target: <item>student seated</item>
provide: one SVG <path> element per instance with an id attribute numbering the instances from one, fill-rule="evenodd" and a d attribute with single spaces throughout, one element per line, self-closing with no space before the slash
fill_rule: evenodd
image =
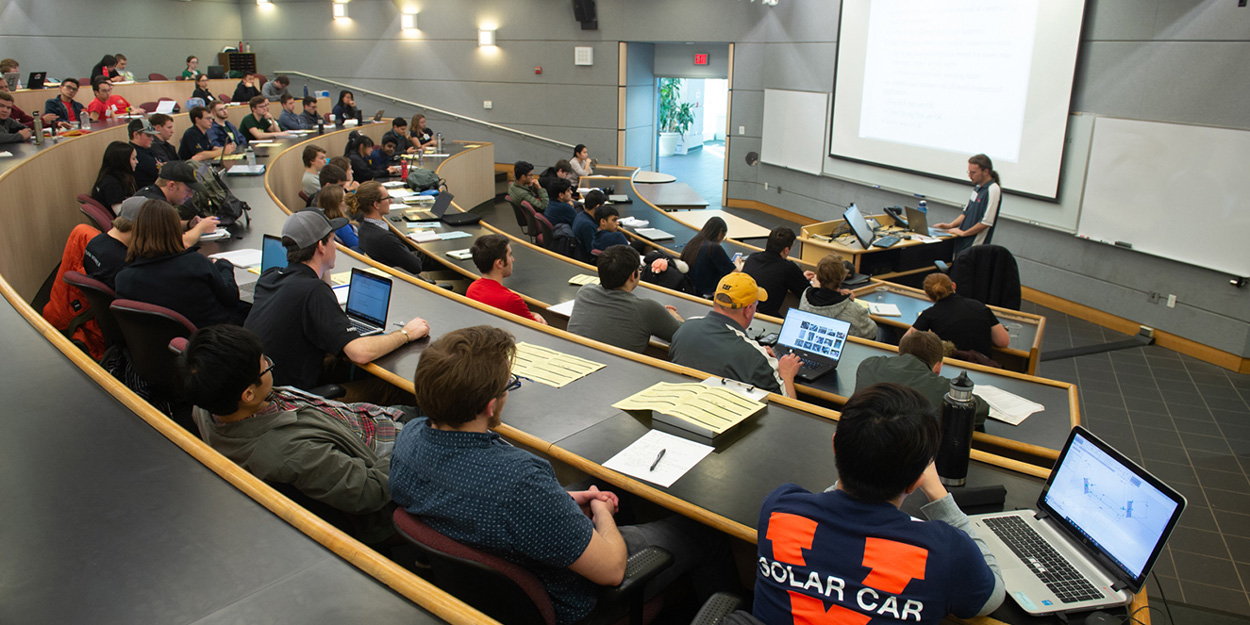
<path id="1" fill-rule="evenodd" d="M 83 273 L 89 277 L 99 281 L 116 290 L 115 277 L 120 270 L 125 267 L 129 246 L 133 236 L 134 223 L 140 208 L 151 200 L 136 197 L 128 199 L 120 204 L 118 215 L 112 222 L 111 227 L 108 231 L 97 235 L 88 242 L 83 253 Z"/>
<path id="2" fill-rule="evenodd" d="M 398 152 L 409 154 L 416 152 L 418 149 L 413 143 L 408 133 L 408 121 L 401 117 L 395 117 L 392 121 L 392 129 L 383 134 L 381 141 L 384 145 L 389 139 L 393 141 Z"/>
<path id="3" fill-rule="evenodd" d="M 572 204 L 573 186 L 566 180 L 556 180 L 549 189 L 550 200 L 544 215 L 549 222 L 554 226 L 562 223 L 572 227 L 576 216 L 576 212 Z"/>
<path id="4" fill-rule="evenodd" d="M 618 223 L 619 213 L 612 205 L 602 205 L 595 209 L 595 217 L 597 228 L 592 245 L 592 250 L 604 250 L 614 245 L 629 245 L 629 240 L 624 234 L 620 232 Z"/>
<path id="5" fill-rule="evenodd" d="M 503 286 L 502 281 L 513 274 L 514 262 L 509 240 L 506 236 L 497 234 L 479 236 L 470 248 L 473 261 L 482 276 L 470 284 L 466 292 L 466 297 L 513 314 L 546 325 L 546 320 L 541 316 L 532 312 L 519 295 Z"/>
<path id="6" fill-rule="evenodd" d="M 385 164 L 377 166 L 370 163 L 369 156 L 373 150 L 374 142 L 370 137 L 362 134 L 349 141 L 347 155 L 351 164 L 352 175 L 354 179 L 363 182 L 399 174 L 399 166 L 392 166 Z"/>
<path id="7" fill-rule="evenodd" d="M 552 185 L 557 181 L 561 180 L 568 181 L 573 175 L 573 171 L 568 160 L 561 159 L 553 166 L 548 168 L 541 173 L 539 177 L 539 182 L 540 186 L 548 191 L 548 195 L 552 197 Z"/>
<path id="8" fill-rule="evenodd" d="M 752 276 L 769 294 L 768 300 L 760 304 L 758 313 L 773 316 L 780 316 L 787 292 L 801 296 L 814 275 L 811 271 L 805 272 L 793 261 L 789 257 L 796 236 L 791 228 L 780 226 L 771 231 L 767 240 L 765 250 L 748 255 L 743 264 L 742 271 Z"/>
<path id="9" fill-rule="evenodd" d="M 276 120 L 270 115 L 270 102 L 262 96 L 255 96 L 248 102 L 251 112 L 241 120 L 239 130 L 248 141 L 260 141 L 287 137 Z"/>
<path id="10" fill-rule="evenodd" d="M 349 90 L 342 90 L 336 103 L 332 110 L 335 121 L 340 125 L 347 120 L 357 118 L 358 112 L 354 100 L 354 95 Z"/>
<path id="11" fill-rule="evenodd" d="M 153 184 L 139 189 L 135 195 L 164 201 L 175 207 L 184 226 L 192 231 L 206 234 L 214 231 L 218 222 L 217 217 L 208 217 L 200 220 L 195 224 L 191 223 L 199 217 L 193 207 L 188 204 L 195 191 L 204 192 L 204 187 L 196 179 L 194 168 L 188 162 L 176 161 L 165 165 L 160 169 L 158 177 Z M 186 246 L 193 245 L 199 241 L 198 233 Z"/>
<path id="12" fill-rule="evenodd" d="M 727 234 L 727 223 L 719 217 L 712 217 L 706 221 L 701 229 L 683 248 L 681 258 L 690 268 L 688 275 L 697 294 L 704 297 L 709 297 L 722 277 L 739 269 L 729 257 L 721 245 Z"/>
<path id="13" fill-rule="evenodd" d="M 211 93 L 209 79 L 206 74 L 199 74 L 195 79 L 195 86 L 191 98 L 199 98 L 203 101 L 205 106 L 210 106 L 219 99 Z"/>
<path id="14" fill-rule="evenodd" d="M 329 219 L 333 221 L 341 218 L 346 219 L 349 212 L 346 193 L 341 185 L 329 184 L 318 194 L 316 207 Z M 359 240 L 352 223 L 347 223 L 333 231 L 337 239 L 346 246 L 355 250 L 359 250 Z"/>
<path id="15" fill-rule="evenodd" d="M 604 250 L 599 256 L 597 266 L 600 283 L 584 285 L 578 291 L 567 328 L 569 332 L 618 347 L 640 353 L 644 352 L 653 336 L 670 343 L 684 320 L 673 306 L 665 306 L 654 300 L 637 296 L 633 293 L 640 281 L 639 252 L 628 245 L 615 245 Z"/>
<path id="16" fill-rule="evenodd" d="M 522 201 L 528 201 L 535 211 L 540 213 L 546 210 L 549 199 L 549 195 L 546 189 L 542 188 L 533 174 L 533 165 L 525 161 L 517 161 L 514 165 L 515 181 L 509 186 L 508 193 L 512 203 L 519 207 Z"/>
<path id="17" fill-rule="evenodd" d="M 281 96 L 279 100 L 282 111 L 281 112 L 278 119 L 278 124 L 283 131 L 305 130 L 314 127 L 308 125 L 300 114 L 296 112 L 296 106 L 301 101 L 288 93 Z"/>
<path id="18" fill-rule="evenodd" d="M 939 624 L 949 613 L 964 619 L 991 613 L 1003 602 L 1005 591 L 998 565 L 940 481 L 934 465 L 940 438 L 936 412 L 919 392 L 888 382 L 856 392 L 843 408 L 832 443 L 839 480 L 831 490 L 814 494 L 792 483 L 777 488 L 764 501 L 758 521 L 758 562 L 753 615 L 766 623 L 815 622 L 871 622 Z M 920 509 L 929 520 L 921 523 L 900 509 L 905 498 L 919 489 L 930 502 Z"/>
<path id="19" fill-rule="evenodd" d="M 573 157 L 569 162 L 571 168 L 573 173 L 569 178 L 575 189 L 579 185 L 581 177 L 593 175 L 594 164 L 589 156 L 588 149 L 584 144 L 577 144 L 574 149 Z"/>
<path id="20" fill-rule="evenodd" d="M 260 91 L 255 85 L 256 79 L 254 73 L 246 73 L 238 84 L 237 82 L 236 88 L 231 96 L 231 102 L 240 103 L 249 103 L 254 98 L 262 95 Z"/>
<path id="21" fill-rule="evenodd" d="M 227 105 L 219 100 L 208 106 L 212 117 L 212 122 L 207 134 L 212 145 L 217 148 L 222 148 L 228 144 L 235 144 L 237 149 L 241 151 L 247 144 L 248 140 L 230 120 Z"/>
<path id="22" fill-rule="evenodd" d="M 234 276 L 234 266 L 226 259 L 211 260 L 199 252 L 197 247 L 185 248 L 182 238 L 183 230 L 176 210 L 165 201 L 149 199 L 139 211 L 134 221 L 134 234 L 126 256 L 126 266 L 116 274 L 116 296 L 166 307 L 181 314 L 198 327 L 225 323 L 242 324 L 247 314 L 247 304 L 240 305 L 239 293 Z"/>
<path id="23" fill-rule="evenodd" d="M 235 151 L 236 143 L 228 142 L 221 147 L 214 147 L 208 135 L 213 123 L 213 119 L 207 107 L 195 106 L 189 112 L 191 125 L 184 133 L 179 144 L 178 155 L 181 160 L 207 161 L 221 158 L 223 154 L 228 155 Z"/>
<path id="24" fill-rule="evenodd" d="M 398 174 L 397 168 L 393 168 L 391 164 L 396 151 L 396 143 L 394 139 L 385 139 L 379 144 L 375 146 L 369 154 L 367 160 L 370 167 L 375 171 L 386 171 L 385 175 L 381 177 Z"/>
<path id="25" fill-rule="evenodd" d="M 92 86 L 94 97 L 85 108 L 92 122 L 112 119 L 127 113 L 131 107 L 130 103 L 120 95 L 113 94 L 113 84 L 106 77 L 100 76 L 92 79 Z"/>
<path id="26" fill-rule="evenodd" d="M 713 309 L 707 316 L 686 320 L 674 334 L 670 349 L 670 360 L 674 363 L 732 379 L 793 398 L 797 396 L 793 380 L 801 364 L 798 356 L 790 353 L 777 360 L 771 349 L 760 345 L 746 335 L 746 330 L 754 318 L 757 302 L 767 298 L 767 292 L 760 288 L 749 275 L 733 271 L 721 279 L 715 290 Z"/>
<path id="27" fill-rule="evenodd" d="M 712 592 L 731 589 L 734 573 L 724 537 L 684 517 L 674 516 L 643 525 L 618 526 L 615 519 L 620 501 L 616 494 L 594 488 L 569 493 L 558 483 L 550 463 L 505 441 L 491 429 L 498 427 L 510 391 L 522 387 L 510 371 L 516 348 L 513 336 L 497 327 L 477 326 L 450 331 L 424 349 L 413 376 L 418 402 L 426 416 L 411 421 L 399 434 L 391 459 L 390 486 L 395 502 L 445 536 L 523 566 L 538 578 L 551 598 L 558 625 L 582 622 L 595 612 L 600 586 L 615 586 L 623 580 L 628 556 L 655 544 L 673 553 L 675 563 L 647 586 L 656 593 L 688 572 L 700 604 Z"/>
<path id="28" fill-rule="evenodd" d="M 926 277 L 923 284 L 924 292 L 935 304 L 922 312 L 907 333 L 931 330 L 944 340 L 953 342 L 957 350 L 975 351 L 989 359 L 993 347 L 1006 347 L 1010 340 L 1009 334 L 990 309 L 979 301 L 961 296 L 955 292 L 956 286 L 946 274 L 934 273 Z"/>
<path id="29" fill-rule="evenodd" d="M 872 340 L 877 339 L 878 327 L 875 321 L 871 319 L 868 310 L 854 302 L 854 295 L 848 290 L 841 287 L 846 275 L 846 265 L 840 257 L 834 254 L 828 254 L 819 261 L 810 285 L 801 295 L 799 305 L 800 310 L 846 321 L 851 324 L 850 335 Z"/>
<path id="30" fill-rule="evenodd" d="M 127 70 L 128 60 L 123 54 L 119 53 L 113 56 L 116 60 L 115 71 L 119 80 L 116 82 L 134 82 L 135 78 L 132 72 Z"/>
<path id="31" fill-rule="evenodd" d="M 45 114 L 49 114 L 54 116 L 60 128 L 69 129 L 72 124 L 81 123 L 84 106 L 76 101 L 75 98 L 80 88 L 79 79 L 71 78 L 63 78 L 59 87 L 60 94 L 56 97 L 47 100 L 44 106 Z"/>
<path id="32" fill-rule="evenodd" d="M 857 369 L 855 390 L 858 391 L 881 382 L 892 382 L 914 389 L 926 397 L 935 411 L 940 411 L 944 397 L 950 389 L 950 380 L 940 375 L 942 367 L 943 351 L 941 340 L 931 331 L 907 333 L 900 341 L 898 356 L 873 356 L 862 361 Z M 981 397 L 973 395 L 976 406 L 975 426 L 978 431 L 984 431 L 984 422 L 989 413 L 989 406 Z"/>
<path id="33" fill-rule="evenodd" d="M 320 173 L 327 163 L 326 150 L 319 146 L 310 144 L 305 147 L 302 154 L 302 160 L 306 168 L 301 181 L 301 190 L 311 198 L 321 189 Z"/>
<path id="34" fill-rule="evenodd" d="M 310 95 L 304 97 L 302 101 L 303 107 L 303 111 L 300 115 L 301 121 L 306 125 L 304 126 L 309 129 L 317 128 L 323 119 L 317 110 L 317 99 Z"/>
<path id="35" fill-rule="evenodd" d="M 198 77 L 204 74 L 198 70 L 198 57 L 193 55 L 186 58 L 186 68 L 181 73 L 182 78 L 187 79 L 198 79 Z"/>
<path id="36" fill-rule="evenodd" d="M 327 382 L 340 382 L 347 377 L 331 371 L 336 363 L 325 358 L 345 356 L 353 363 L 363 365 L 429 333 L 429 325 L 422 319 L 415 316 L 400 329 L 391 333 L 361 337 L 352 327 L 325 278 L 335 263 L 337 249 L 333 240 L 334 231 L 346 224 L 346 220 L 329 220 L 319 210 L 304 210 L 289 215 L 282 229 L 283 244 L 287 251 L 287 268 L 273 268 L 261 275 L 256 284 L 253 308 L 244 326 L 258 335 L 275 364 L 275 384 L 310 389 Z M 356 385 L 345 384 L 349 398 L 395 387 L 384 382 L 378 385 L 372 381 Z"/>
<path id="37" fill-rule="evenodd" d="M 594 262 L 590 251 L 594 249 L 594 238 L 598 228 L 598 223 L 595 218 L 595 212 L 606 200 L 606 196 L 600 191 L 596 189 L 587 194 L 582 206 L 582 210 L 576 212 L 572 227 L 573 233 L 578 242 L 577 259 L 586 262 Z"/>
<path id="38" fill-rule="evenodd" d="M 382 406 L 366 403 L 344 403 L 315 396 L 290 386 L 277 386 L 275 377 L 281 368 L 266 355 L 260 338 L 244 328 L 223 325 L 201 328 L 191 336 L 178 367 L 188 397 L 195 406 L 193 416 L 206 443 L 257 477 L 276 484 L 289 484 L 308 497 L 357 518 L 357 538 L 373 544 L 392 535 L 391 514 L 393 509 L 388 484 L 390 457 L 397 434 L 416 413 L 415 408 Z"/>
<path id="39" fill-rule="evenodd" d="M 108 81 L 115 82 L 120 82 L 122 79 L 116 70 L 117 60 L 115 56 L 106 54 L 102 58 L 100 62 L 93 66 L 90 75 L 93 85 L 97 78 L 101 78 Z"/>
<path id="40" fill-rule="evenodd" d="M 14 105 L 14 101 L 11 94 L 6 91 L 0 93 L 0 144 L 25 142 L 33 136 L 33 131 L 11 116 Z"/>
<path id="41" fill-rule="evenodd" d="M 290 78 L 284 74 L 278 74 L 274 79 L 267 82 L 261 87 L 261 95 L 271 102 L 278 102 L 285 96 L 290 96 L 288 89 L 290 82 Z"/>
<path id="42" fill-rule="evenodd" d="M 116 215 L 121 204 L 125 199 L 135 194 L 138 188 L 134 176 L 134 169 L 137 164 L 136 150 L 131 144 L 115 141 L 106 146 L 99 171 L 91 192 L 91 197 L 108 208 Z"/>
<path id="43" fill-rule="evenodd" d="M 323 166 L 317 176 L 317 180 L 319 184 L 318 190 L 310 195 L 308 205 L 313 207 L 318 205 L 320 191 L 325 189 L 328 185 L 335 185 L 341 187 L 346 191 L 351 191 L 348 187 L 349 178 L 346 172 L 340 167 L 334 164 L 335 159 L 341 159 L 341 157 L 336 157 Z"/>
<path id="44" fill-rule="evenodd" d="M 428 128 L 426 117 L 422 114 L 414 114 L 409 129 L 410 137 L 415 148 L 420 149 L 436 145 L 437 141 L 434 131 Z"/>
<path id="45" fill-rule="evenodd" d="M 390 212 L 390 206 L 392 199 L 384 187 L 376 181 L 369 181 L 360 185 L 354 194 L 348 198 L 348 204 L 351 215 L 360 223 L 358 234 L 360 250 L 376 261 L 406 271 L 415 276 L 423 270 L 423 259 L 420 253 L 408 245 L 402 237 L 390 229 L 385 219 Z"/>
<path id="46" fill-rule="evenodd" d="M 344 184 L 345 191 L 354 192 L 358 187 L 360 183 L 354 179 L 353 172 L 353 168 L 350 159 L 345 156 L 337 156 L 329 159 L 327 165 L 334 165 L 340 168 L 346 177 Z"/>
<path id="47" fill-rule="evenodd" d="M 133 119 L 128 124 L 127 128 L 130 139 L 130 145 L 134 148 L 137 162 L 134 171 L 136 185 L 141 188 L 152 184 L 159 175 L 159 169 L 161 165 L 151 147 L 158 134 L 147 119 Z"/>
<path id="48" fill-rule="evenodd" d="M 153 113 L 148 119 L 157 134 L 153 139 L 151 149 L 159 165 L 179 160 L 178 150 L 170 141 L 174 133 L 174 125 L 172 116 L 160 113 Z"/>

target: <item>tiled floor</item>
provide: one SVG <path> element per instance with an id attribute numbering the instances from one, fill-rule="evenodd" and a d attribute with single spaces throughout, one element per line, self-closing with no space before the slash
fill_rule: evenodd
<path id="1" fill-rule="evenodd" d="M 705 142 L 703 148 L 691 151 L 687 154 L 659 158 L 659 171 L 676 176 L 678 180 L 688 184 L 708 202 L 711 209 L 721 207 L 724 176 L 724 141 Z"/>
<path id="2" fill-rule="evenodd" d="M 1040 376 L 1078 384 L 1083 424 L 1187 496 L 1189 506 L 1154 569 L 1167 600 L 1250 616 L 1250 486 L 1250 375 L 1240 375 L 1157 346 L 1044 362 L 1039 366 Z M 1047 316 L 1043 351 L 1122 340 L 1127 337 L 1096 325 L 1025 302 L 1024 310 Z M 1160 597 L 1153 580 L 1149 586 L 1152 599 Z"/>

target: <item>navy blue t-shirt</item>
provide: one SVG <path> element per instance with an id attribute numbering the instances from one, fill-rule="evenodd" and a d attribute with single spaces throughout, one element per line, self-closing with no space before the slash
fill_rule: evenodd
<path id="1" fill-rule="evenodd" d="M 842 623 L 938 623 L 949 613 L 965 619 L 976 615 L 993 592 L 995 577 L 975 543 L 967 534 L 942 521 L 918 521 L 889 503 L 860 501 L 841 490 L 813 494 L 794 484 L 786 484 L 773 491 L 765 500 L 760 513 L 754 615 L 770 625 L 820 621 L 827 615 Z"/>
<path id="2" fill-rule="evenodd" d="M 589 255 L 591 250 L 594 249 L 594 238 L 597 231 L 597 224 L 591 215 L 583 211 L 577 213 L 574 219 L 572 228 L 575 236 L 578 240 L 584 253 Z"/>
<path id="3" fill-rule="evenodd" d="M 576 216 L 575 210 L 571 204 L 554 200 L 549 201 L 548 205 L 543 214 L 548 220 L 553 225 L 560 223 L 564 223 L 572 227 Z"/>

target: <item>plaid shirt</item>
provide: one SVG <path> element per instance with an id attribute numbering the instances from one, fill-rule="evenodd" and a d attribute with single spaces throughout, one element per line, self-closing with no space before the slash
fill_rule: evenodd
<path id="1" fill-rule="evenodd" d="M 294 387 L 275 387 L 268 398 L 270 404 L 255 416 L 261 416 L 286 411 L 296 411 L 303 407 L 312 406 L 319 408 L 323 412 L 340 420 L 380 456 L 388 456 L 403 425 L 398 421 L 404 414 L 399 408 L 385 407 L 363 402 L 359 403 L 347 404 L 304 392 Z"/>

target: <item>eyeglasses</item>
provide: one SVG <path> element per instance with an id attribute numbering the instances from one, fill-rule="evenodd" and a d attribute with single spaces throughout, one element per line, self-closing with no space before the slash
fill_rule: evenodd
<path id="1" fill-rule="evenodd" d="M 504 390 L 507 392 L 519 389 L 522 385 L 522 378 L 514 374 L 510 376 L 510 379 Z"/>
<path id="2" fill-rule="evenodd" d="M 275 366 L 271 358 L 266 355 L 261 355 L 265 361 L 267 366 L 261 371 L 257 377 L 257 382 L 258 384 L 262 381 L 264 376 L 269 373 L 272 372 Z"/>

